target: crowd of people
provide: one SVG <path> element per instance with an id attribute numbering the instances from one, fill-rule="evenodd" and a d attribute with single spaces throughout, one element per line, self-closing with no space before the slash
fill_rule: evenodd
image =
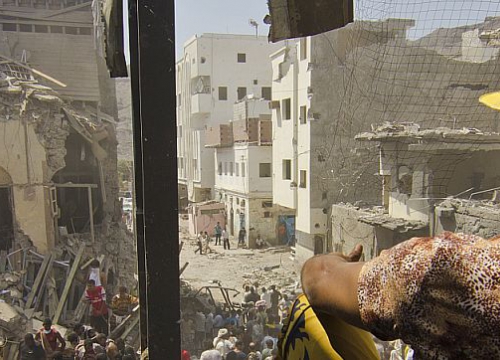
<path id="1" fill-rule="evenodd" d="M 218 308 L 213 311 L 189 313 L 184 314 L 181 325 L 183 344 L 183 349 L 188 349 L 194 354 L 201 354 L 201 360 L 223 359 L 227 360 L 238 359 L 262 360 L 271 359 L 277 354 L 277 342 L 283 321 L 288 315 L 288 311 L 292 302 L 293 295 L 283 294 L 273 285 L 268 288 L 262 287 L 259 293 L 255 286 L 246 285 L 242 303 L 240 309 L 225 310 Z"/>
<path id="2" fill-rule="evenodd" d="M 26 334 L 19 350 L 19 360 L 42 360 L 46 359 L 63 360 L 95 360 L 99 359 L 124 360 L 136 359 L 136 354 L 133 348 L 127 345 L 124 340 L 118 337 L 114 338 L 108 337 L 112 330 L 122 323 L 138 304 L 138 299 L 129 293 L 126 287 L 120 286 L 117 294 L 108 302 L 106 298 L 105 285 L 105 279 L 101 274 L 99 270 L 100 265 L 98 261 L 93 261 L 90 266 L 83 300 L 89 305 L 89 325 L 78 324 L 64 337 L 52 323 L 51 318 L 46 318 L 43 322 L 43 327 L 34 334 L 30 333 Z"/>
<path id="3" fill-rule="evenodd" d="M 26 334 L 20 347 L 19 356 L 19 360 L 43 360 L 47 359 L 62 360 L 97 360 L 101 359 L 106 360 L 129 360 L 136 359 L 136 351 L 130 346 L 121 338 L 114 339 L 108 338 L 105 334 L 96 332 L 95 328 L 81 324 L 75 325 L 72 332 L 68 333 L 65 338 L 61 334 L 53 324 L 51 318 L 46 318 L 43 323 L 43 326 L 35 335 L 31 333 Z"/>

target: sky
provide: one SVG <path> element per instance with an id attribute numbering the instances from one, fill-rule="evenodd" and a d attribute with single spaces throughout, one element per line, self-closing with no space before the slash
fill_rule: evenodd
<path id="1" fill-rule="evenodd" d="M 249 19 L 254 19 L 259 25 L 259 35 L 267 35 L 269 30 L 268 26 L 264 24 L 262 20 L 267 13 L 268 15 L 267 0 L 176 0 L 175 4 L 176 10 L 176 44 L 178 57 L 182 52 L 182 45 L 195 34 L 212 33 L 251 34 L 255 34 L 255 28 L 249 25 Z"/>
<path id="2" fill-rule="evenodd" d="M 440 27 L 453 27 L 485 21 L 486 16 L 500 15 L 500 2 L 496 0 L 355 0 L 355 17 L 361 19 L 409 18 L 417 20 L 416 26 L 409 31 L 408 35 L 412 40 L 423 36 Z M 195 34 L 214 33 L 255 34 L 255 28 L 249 25 L 249 20 L 253 19 L 259 23 L 259 35 L 267 35 L 270 28 L 261 21 L 268 12 L 267 0 L 176 0 L 176 49 L 177 57 L 181 57 L 183 44 Z M 128 53 L 128 38 L 126 40 L 126 53 Z M 124 8 L 127 9 L 127 1 L 124 1 Z M 124 34 L 128 34 L 127 27 Z"/>

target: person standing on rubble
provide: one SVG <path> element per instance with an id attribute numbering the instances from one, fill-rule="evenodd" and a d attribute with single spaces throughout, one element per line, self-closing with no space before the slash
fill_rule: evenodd
<path id="1" fill-rule="evenodd" d="M 201 230 L 199 234 L 197 237 L 197 244 L 198 248 L 195 251 L 195 255 L 198 251 L 200 254 L 201 255 L 203 255 L 203 233 Z"/>
<path id="2" fill-rule="evenodd" d="M 45 360 L 46 356 L 45 352 L 41 345 L 36 342 L 32 334 L 29 333 L 24 336 L 24 342 L 21 344 L 19 354 L 19 360 Z"/>
<path id="3" fill-rule="evenodd" d="M 222 245 L 221 237 L 222 235 L 222 227 L 220 226 L 220 222 L 217 222 L 216 226 L 214 227 L 215 241 L 215 245 Z"/>
<path id="4" fill-rule="evenodd" d="M 95 259 L 90 263 L 89 269 L 88 280 L 94 280 L 96 286 L 106 286 L 106 280 L 104 274 L 102 274 L 100 268 L 101 264 L 100 264 L 99 260 Z"/>
<path id="5" fill-rule="evenodd" d="M 208 232 L 205 231 L 203 241 L 204 239 L 205 254 L 212 253 L 212 251 L 209 244 L 210 244 L 211 240 L 210 236 L 209 236 Z"/>
<path id="6" fill-rule="evenodd" d="M 268 290 L 264 287 L 262 287 L 261 292 L 262 290 L 260 297 L 261 300 L 265 300 L 266 301 L 266 305 L 265 303 L 266 310 L 271 308 L 271 293 L 267 291 Z"/>
<path id="7" fill-rule="evenodd" d="M 230 247 L 229 236 L 228 232 L 225 227 L 222 231 L 222 237 L 224 249 L 226 250 L 226 246 L 228 251 L 229 249 L 230 251 Z"/>
<path id="8" fill-rule="evenodd" d="M 196 350 L 197 349 L 202 349 L 204 341 L 205 341 L 205 332 L 206 318 L 203 312 L 198 310 L 195 315 L 194 319 L 195 327 L 195 334 L 194 341 Z"/>
<path id="9" fill-rule="evenodd" d="M 97 332 L 101 333 L 108 334 L 108 309 L 106 303 L 106 296 L 104 288 L 101 286 L 96 286 L 95 281 L 91 279 L 87 283 L 87 288 L 85 294 L 85 300 L 91 304 L 91 309 L 90 324 Z"/>
<path id="10" fill-rule="evenodd" d="M 43 323 L 43 327 L 38 331 L 35 337 L 35 340 L 39 341 L 46 354 L 47 359 L 62 360 L 62 352 L 65 350 L 66 342 L 63 337 L 56 328 L 52 326 L 52 321 L 50 318 L 46 318 Z"/>
<path id="11" fill-rule="evenodd" d="M 119 286 L 119 293 L 113 296 L 111 304 L 112 313 L 111 322 L 112 328 L 116 327 L 117 325 L 121 324 L 126 317 L 131 314 L 134 306 L 138 305 L 138 299 L 132 295 L 128 294 L 126 286 Z"/>
<path id="12" fill-rule="evenodd" d="M 282 298 L 282 297 L 281 293 L 277 290 L 275 285 L 271 285 L 270 288 L 270 306 L 271 312 L 273 315 L 278 316 L 278 307 L 279 303 Z"/>
<path id="13" fill-rule="evenodd" d="M 238 247 L 242 246 L 244 247 L 245 245 L 246 231 L 245 227 L 243 227 L 239 230 L 238 237 Z"/>

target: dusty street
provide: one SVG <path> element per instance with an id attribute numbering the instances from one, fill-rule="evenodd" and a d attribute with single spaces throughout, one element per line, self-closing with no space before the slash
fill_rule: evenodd
<path id="1" fill-rule="evenodd" d="M 186 262 L 190 262 L 181 278 L 195 288 L 213 285 L 218 280 L 223 287 L 233 288 L 242 292 L 244 284 L 257 283 L 259 287 L 268 287 L 273 284 L 286 292 L 290 292 L 298 286 L 299 272 L 297 266 L 290 258 L 290 251 L 288 247 L 272 247 L 261 250 L 237 249 L 237 241 L 231 237 L 231 250 L 224 250 L 222 246 L 215 246 L 213 241 L 211 245 L 213 253 L 205 255 L 194 254 L 197 247 L 195 237 L 188 234 L 187 227 L 187 221 L 180 220 L 180 238 L 184 243 L 180 259 L 181 268 Z M 242 293 L 234 298 L 235 302 L 241 300 Z"/>

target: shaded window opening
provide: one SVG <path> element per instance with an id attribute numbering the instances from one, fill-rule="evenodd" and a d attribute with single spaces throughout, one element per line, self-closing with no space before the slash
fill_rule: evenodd
<path id="1" fill-rule="evenodd" d="M 100 225 L 103 219 L 103 203 L 100 188 L 100 176 L 98 163 L 89 145 L 79 134 L 71 133 L 66 140 L 65 146 L 67 153 L 65 159 L 67 166 L 56 173 L 53 178 L 54 183 L 59 184 L 66 184 L 71 183 L 71 187 L 66 187 L 56 186 L 59 211 L 58 222 L 58 226 L 64 228 L 69 233 L 81 233 L 90 232 L 90 203 L 92 203 L 92 212 L 94 225 Z M 83 184 L 86 185 L 98 185 L 90 190 L 91 200 L 89 200 L 89 188 L 78 186 Z"/>
<path id="2" fill-rule="evenodd" d="M 228 87 L 219 87 L 218 90 L 218 95 L 219 100 L 220 100 L 224 101 L 228 99 L 227 88 Z"/>
<path id="3" fill-rule="evenodd" d="M 261 97 L 266 100 L 268 100 L 270 101 L 272 97 L 272 88 L 270 87 L 262 87 L 261 92 Z"/>
<path id="4" fill-rule="evenodd" d="M 13 32 L 17 31 L 17 25 L 15 24 L 2 24 L 2 27 L 3 31 L 11 31 Z"/>
<path id="5" fill-rule="evenodd" d="M 237 59 L 238 63 L 246 63 L 246 54 L 244 53 L 238 53 L 237 55 Z"/>
<path id="6" fill-rule="evenodd" d="M 8 250 L 11 248 L 14 237 L 14 231 L 13 210 L 12 201 L 11 186 L 0 186 L 0 250 Z"/>
<path id="7" fill-rule="evenodd" d="M 282 163 L 282 172 L 283 180 L 291 180 L 291 160 L 287 159 L 284 159 Z"/>
<path id="8" fill-rule="evenodd" d="M 291 99 L 287 98 L 289 99 L 286 99 L 282 100 L 282 118 L 285 120 L 290 120 L 291 118 Z"/>
<path id="9" fill-rule="evenodd" d="M 238 87 L 237 90 L 237 96 L 238 100 L 242 100 L 247 95 L 247 91 L 246 87 Z"/>
<path id="10" fill-rule="evenodd" d="M 264 178 L 271 177 L 271 163 L 260 163 L 259 166 L 259 177 Z"/>

